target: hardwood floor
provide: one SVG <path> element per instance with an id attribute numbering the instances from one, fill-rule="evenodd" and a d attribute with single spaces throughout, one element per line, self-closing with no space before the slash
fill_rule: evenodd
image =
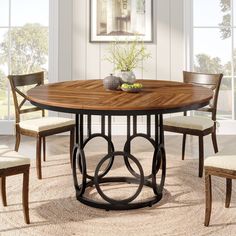
<path id="1" fill-rule="evenodd" d="M 50 155 L 55 155 L 59 153 L 66 153 L 69 146 L 68 137 L 59 135 L 57 136 L 47 137 L 47 154 L 50 159 Z M 182 135 L 165 135 L 165 146 L 168 158 L 168 153 L 177 155 L 181 160 L 181 151 Z M 236 145 L 235 147 L 236 136 L 231 135 L 229 136 L 222 136 L 217 137 L 218 140 L 219 152 L 230 153 L 228 154 L 236 153 Z M 36 144 L 35 139 L 27 137 L 23 137 L 22 142 L 19 149 L 19 152 L 31 158 L 35 158 L 35 150 Z M 186 159 L 191 158 L 198 158 L 198 141 L 197 137 L 187 136 L 186 147 Z M 101 151 L 106 150 L 106 143 L 100 137 L 91 141 L 86 148 L 89 151 Z M 147 151 L 152 150 L 150 145 L 147 141 L 137 137 L 133 144 L 133 149 L 135 152 L 142 151 Z M 14 136 L 0 136 L 0 144 L 6 145 L 10 148 L 14 149 L 15 140 Z M 212 142 L 210 136 L 204 138 L 205 146 L 205 157 L 210 155 L 214 155 L 214 152 Z M 122 150 L 123 148 L 125 137 L 123 136 L 114 136 L 113 140 L 116 150 Z"/>

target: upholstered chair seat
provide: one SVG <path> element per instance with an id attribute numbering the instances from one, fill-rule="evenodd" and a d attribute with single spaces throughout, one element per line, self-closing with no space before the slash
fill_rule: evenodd
<path id="1" fill-rule="evenodd" d="M 75 124 L 74 120 L 68 118 L 56 117 L 41 117 L 43 118 L 33 119 L 21 121 L 19 123 L 20 128 L 29 130 L 37 132 L 41 132 L 44 131 L 58 128 L 70 125 L 74 125 Z"/>
<path id="2" fill-rule="evenodd" d="M 211 176 L 215 176 L 222 177 L 226 179 L 226 193 L 225 208 L 229 208 L 231 200 L 232 186 L 232 179 L 236 179 L 236 155 L 227 155 L 222 152 L 222 153 L 215 156 L 208 157 L 205 161 L 204 165 L 205 173 L 205 193 L 206 197 L 205 214 L 205 220 L 204 225 L 207 226 L 209 225 L 211 215 L 212 207 L 212 187 Z"/>
<path id="3" fill-rule="evenodd" d="M 1 145 L 0 146 L 0 166 L 1 194 L 2 198 L 3 206 L 7 206 L 6 189 L 6 177 L 14 175 L 23 174 L 23 182 L 22 195 L 23 209 L 25 222 L 28 224 L 30 223 L 29 214 L 28 200 L 29 188 L 29 175 L 30 163 L 30 159 L 21 155 L 14 151 L 10 150 L 7 146 Z"/>
<path id="4" fill-rule="evenodd" d="M 216 155 L 218 156 L 214 156 L 208 157 L 205 161 L 204 167 L 209 167 L 220 168 L 230 170 L 235 170 L 236 172 L 236 155 Z"/>
<path id="5" fill-rule="evenodd" d="M 4 169 L 8 168 L 13 167 L 30 164 L 30 159 L 22 156 L 17 153 L 17 152 L 10 150 L 7 146 L 1 145 L 0 146 L 0 169 Z"/>
<path id="6" fill-rule="evenodd" d="M 192 129 L 198 130 L 202 131 L 212 127 L 213 125 L 214 127 L 214 121 L 211 119 L 205 117 L 197 116 L 174 116 L 176 117 L 172 117 L 164 119 L 164 125 L 169 126 L 173 126 L 181 128 Z"/>

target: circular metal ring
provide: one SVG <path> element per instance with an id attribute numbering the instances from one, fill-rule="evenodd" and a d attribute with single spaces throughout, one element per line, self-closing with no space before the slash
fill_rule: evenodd
<path id="1" fill-rule="evenodd" d="M 147 135 L 146 134 L 138 133 L 140 134 L 135 134 L 128 138 L 125 144 L 124 148 L 124 152 L 127 153 L 128 153 L 128 151 L 130 144 L 132 140 L 138 137 L 142 137 L 148 140 L 153 146 L 155 149 L 155 141 Z M 127 156 L 124 156 L 125 164 L 127 168 L 132 175 L 137 178 L 140 178 L 140 175 L 137 173 L 135 171 L 130 164 L 128 158 L 125 157 Z M 152 178 L 152 174 L 149 175 L 144 177 L 145 179 L 146 180 L 147 180 L 151 178 Z"/>
<path id="2" fill-rule="evenodd" d="M 83 195 L 76 198 L 80 201 L 80 202 L 89 206 L 101 209 L 110 210 L 126 210 L 137 209 L 145 207 L 150 207 L 158 202 L 162 199 L 162 194 L 158 194 L 160 195 L 155 195 L 152 197 L 145 199 L 141 201 L 128 203 L 129 204 L 112 204 L 105 202 L 97 201 L 93 199 L 88 198 L 87 196 L 83 196 Z M 131 183 L 137 184 L 137 179 L 132 177 L 128 178 L 124 177 L 105 177 L 101 179 L 102 183 L 109 183 L 109 184 L 118 182 Z M 147 187 L 152 188 L 152 183 L 149 181 L 145 181 L 144 185 Z M 91 180 L 87 182 L 86 187 L 90 187 L 94 185 L 94 182 Z"/>
<path id="3" fill-rule="evenodd" d="M 114 146 L 112 142 L 109 137 L 103 134 L 95 133 L 97 134 L 93 134 L 88 138 L 84 141 L 83 146 L 83 150 L 88 143 L 90 141 L 95 138 L 99 137 L 103 138 L 107 141 L 108 145 L 108 147 L 111 151 L 113 154 L 114 150 Z M 112 157 L 109 162 L 107 166 L 103 172 L 103 173 L 100 174 L 99 177 L 103 177 L 109 172 L 112 167 L 114 161 L 114 157 Z M 94 177 L 90 175 L 86 174 L 86 177 L 92 180 L 94 179 Z M 79 156 L 79 167 L 81 170 L 81 161 Z"/>
<path id="4" fill-rule="evenodd" d="M 153 156 L 152 169 L 152 187 L 155 194 L 158 195 L 162 194 L 162 193 L 164 186 L 166 174 L 166 156 L 164 146 L 161 144 L 155 151 Z M 160 168 L 162 169 L 161 179 L 160 180 L 160 185 L 157 185 L 156 180 L 156 176 Z M 161 167 L 162 166 L 162 168 Z"/>
<path id="5" fill-rule="evenodd" d="M 84 193 L 86 186 L 86 162 L 85 158 L 84 151 L 77 146 L 77 148 L 75 145 L 73 152 L 72 168 L 73 174 L 74 186 L 76 191 L 76 195 L 79 196 L 80 196 Z M 81 162 L 81 170 L 80 170 L 82 175 L 82 180 L 80 185 L 79 186 L 78 181 L 76 169 L 76 164 L 78 165 L 78 169 L 80 169 L 79 167 L 79 162 Z"/>
<path id="6" fill-rule="evenodd" d="M 132 155 L 128 153 L 120 152 L 115 152 L 105 156 L 99 163 L 95 171 L 94 182 L 97 191 L 104 200 L 112 204 L 127 204 L 134 200 L 140 193 L 143 187 L 144 183 L 144 175 L 142 167 L 138 160 Z M 126 154 L 126 157 L 130 159 L 135 163 L 139 170 L 140 174 L 138 179 L 139 181 L 138 188 L 134 195 L 128 198 L 121 200 L 115 200 L 109 197 L 101 190 L 100 186 L 100 182 L 102 182 L 102 178 L 98 176 L 99 170 L 105 161 L 116 156 L 125 156 Z"/>

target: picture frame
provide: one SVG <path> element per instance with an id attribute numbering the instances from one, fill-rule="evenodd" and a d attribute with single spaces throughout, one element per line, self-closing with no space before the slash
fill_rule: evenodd
<path id="1" fill-rule="evenodd" d="M 90 0 L 90 42 L 93 43 L 99 42 L 126 41 L 132 41 L 137 40 L 145 42 L 153 42 L 153 0 Z"/>

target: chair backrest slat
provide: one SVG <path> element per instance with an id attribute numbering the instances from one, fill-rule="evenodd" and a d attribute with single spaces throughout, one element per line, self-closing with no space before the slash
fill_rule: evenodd
<path id="1" fill-rule="evenodd" d="M 44 72 L 38 72 L 36 73 L 20 75 L 9 75 L 8 77 L 10 84 L 14 102 L 15 110 L 16 123 L 20 123 L 20 114 L 24 114 L 26 113 L 38 111 L 42 110 L 42 114 L 44 117 L 44 110 L 40 108 L 36 107 L 27 108 L 23 109 L 23 105 L 29 100 L 26 94 L 19 89 L 20 87 L 33 85 L 38 86 L 43 85 L 44 83 Z M 20 95 L 23 99 L 20 103 L 17 95 Z"/>
<path id="2" fill-rule="evenodd" d="M 212 89 L 214 93 L 213 98 L 210 103 L 209 106 L 198 110 L 203 111 L 211 112 L 212 114 L 212 118 L 214 121 L 216 120 L 217 104 L 220 86 L 223 76 L 223 74 L 209 74 L 199 73 L 193 72 L 183 71 L 183 76 L 185 84 L 186 83 L 190 83 L 196 85 L 203 86 Z"/>
<path id="3" fill-rule="evenodd" d="M 36 73 L 29 74 L 17 75 L 9 75 L 8 78 L 10 77 L 15 87 L 25 86 L 37 84 L 39 85 L 43 84 L 44 80 L 44 72 L 38 72 Z"/>

